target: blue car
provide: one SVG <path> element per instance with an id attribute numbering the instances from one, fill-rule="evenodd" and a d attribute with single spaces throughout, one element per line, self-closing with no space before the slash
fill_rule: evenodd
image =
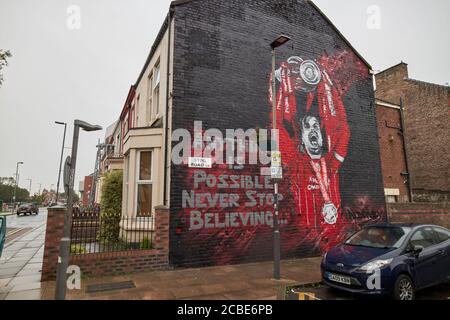
<path id="1" fill-rule="evenodd" d="M 376 295 L 387 295 L 399 300 L 413 300 L 417 291 L 444 282 L 450 278 L 450 231 L 444 227 L 430 225 L 394 224 L 378 224 L 365 227 L 351 236 L 341 244 L 331 249 L 325 254 L 321 265 L 322 279 L 323 283 L 330 287 L 357 294 Z"/>

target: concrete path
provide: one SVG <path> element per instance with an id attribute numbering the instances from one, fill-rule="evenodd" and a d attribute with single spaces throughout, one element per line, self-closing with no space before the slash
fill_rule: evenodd
<path id="1" fill-rule="evenodd" d="M 35 299 L 40 299 L 41 293 L 41 285 L 40 281 L 44 246 L 46 222 L 47 213 L 46 209 L 41 209 L 37 216 L 19 216 L 13 215 L 7 217 L 7 226 L 13 230 L 13 234 L 7 235 L 7 239 L 3 253 L 0 259 L 0 300 L 13 300 L 24 299 L 28 300 Z"/>
<path id="2" fill-rule="evenodd" d="M 276 281 L 272 279 L 273 274 L 273 262 L 268 262 L 239 265 L 163 271 L 121 276 L 85 279 L 81 280 L 81 290 L 69 290 L 67 299 L 97 299 L 120 300 L 124 299 L 141 300 L 164 300 L 169 299 L 186 300 L 275 300 L 281 286 L 285 284 L 310 283 L 320 281 L 320 264 L 321 258 L 312 258 L 299 260 L 282 261 L 282 281 Z M 131 280 L 136 288 L 89 293 L 89 286 L 114 284 Z M 47 282 L 42 285 L 42 299 L 53 299 L 55 282 Z"/>

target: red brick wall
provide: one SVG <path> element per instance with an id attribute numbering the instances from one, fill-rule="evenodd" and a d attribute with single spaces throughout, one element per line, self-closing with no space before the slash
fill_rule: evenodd
<path id="1" fill-rule="evenodd" d="M 400 103 L 400 98 L 404 99 L 406 92 L 405 92 L 408 85 L 403 79 L 408 78 L 408 65 L 404 63 L 401 63 L 397 65 L 378 73 L 375 77 L 376 81 L 376 98 L 382 99 L 382 100 L 398 104 Z"/>
<path id="2" fill-rule="evenodd" d="M 392 222 L 412 223 L 423 224 L 433 224 L 443 226 L 450 229 L 450 203 L 441 202 L 443 203 L 413 203 L 391 204 L 387 204 L 389 221 Z"/>
<path id="3" fill-rule="evenodd" d="M 92 254 L 73 255 L 71 256 L 69 265 L 76 265 L 80 267 L 82 275 L 93 276 L 99 276 L 121 274 L 166 269 L 169 265 L 169 209 L 164 207 L 156 207 L 155 222 L 154 249 L 150 250 L 141 250 L 121 252 L 96 253 Z M 59 251 L 59 243 L 62 233 L 65 209 L 59 209 L 49 208 L 44 254 L 44 258 L 41 281 L 45 281 L 54 280 L 56 276 L 57 263 Z"/>
<path id="4" fill-rule="evenodd" d="M 405 110 L 405 128 L 407 149 L 414 193 L 416 201 L 444 201 L 450 199 L 450 142 L 450 135 L 448 129 L 450 125 L 449 109 L 448 104 L 449 88 L 435 84 L 409 79 L 407 65 L 402 63 L 376 75 L 376 83 L 377 87 L 376 96 L 379 99 L 399 104 L 400 98 L 403 98 Z"/>
<path id="5" fill-rule="evenodd" d="M 377 119 L 382 169 L 384 183 L 384 187 L 387 188 L 399 189 L 400 193 L 399 202 L 405 202 L 409 201 L 409 195 L 408 186 L 405 182 L 405 177 L 400 174 L 407 172 L 403 144 L 403 136 L 401 133 L 401 114 L 400 110 L 384 106 L 377 104 Z"/>
<path id="6" fill-rule="evenodd" d="M 60 240 L 63 234 L 64 220 L 64 216 L 66 209 L 62 207 L 53 207 L 48 209 L 47 222 L 45 240 L 43 262 L 41 281 L 47 281 L 56 278 L 56 269 L 59 253 Z"/>
<path id="7" fill-rule="evenodd" d="M 89 202 L 89 198 L 92 188 L 93 181 L 93 177 L 91 176 L 86 176 L 84 180 L 84 188 L 82 202 L 83 206 L 87 206 Z"/>

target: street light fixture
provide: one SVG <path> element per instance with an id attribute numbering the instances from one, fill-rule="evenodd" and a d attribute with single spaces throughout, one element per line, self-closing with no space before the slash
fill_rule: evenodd
<path id="1" fill-rule="evenodd" d="M 58 174 L 58 179 L 56 193 L 56 204 L 58 203 L 59 191 L 60 182 L 61 170 L 62 166 L 63 156 L 65 145 L 66 131 L 67 127 L 67 123 L 63 122 L 55 121 L 55 124 L 62 125 L 64 125 L 64 132 L 62 146 L 61 152 L 59 169 Z"/>
<path id="2" fill-rule="evenodd" d="M 291 40 L 290 37 L 289 37 L 285 35 L 281 35 L 273 41 L 270 46 L 271 46 L 272 50 L 276 48 L 281 46 Z"/>
<path id="3" fill-rule="evenodd" d="M 19 165 L 23 165 L 25 163 L 21 162 L 17 162 L 16 167 L 16 174 L 15 172 L 16 181 L 14 189 L 13 202 L 14 203 L 13 210 L 15 209 L 16 205 L 16 192 L 18 185 L 18 180 L 19 172 L 18 174 L 19 166 Z"/>
<path id="4" fill-rule="evenodd" d="M 280 235 L 278 208 L 278 183 L 275 179 L 274 188 L 274 197 L 275 199 L 274 204 L 273 225 L 273 229 L 274 237 L 273 235 L 274 247 L 273 249 L 274 253 L 274 279 L 280 280 L 280 266 L 281 262 Z M 283 45 L 289 41 L 291 38 L 285 35 L 279 35 L 270 45 L 272 52 L 272 104 L 273 122 L 273 126 L 274 132 L 277 128 L 276 107 L 277 103 L 276 98 L 276 78 L 275 74 L 276 64 L 276 60 L 275 49 Z"/>
<path id="5" fill-rule="evenodd" d="M 74 127 L 72 147 L 72 151 L 70 160 L 69 179 L 67 188 L 68 190 L 67 209 L 64 218 L 64 226 L 63 235 L 60 241 L 60 253 L 58 258 L 57 273 L 55 296 L 55 300 L 64 300 L 66 295 L 66 288 L 67 270 L 69 261 L 70 247 L 70 230 L 73 208 L 73 198 L 74 194 L 73 190 L 74 184 L 76 166 L 79 132 L 80 128 L 88 132 L 102 130 L 102 127 L 98 125 L 92 125 L 86 122 L 79 120 L 74 120 Z"/>

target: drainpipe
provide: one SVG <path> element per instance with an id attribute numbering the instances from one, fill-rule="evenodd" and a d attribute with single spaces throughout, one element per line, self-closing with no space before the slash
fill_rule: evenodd
<path id="1" fill-rule="evenodd" d="M 403 99 L 403 98 L 400 98 L 400 110 L 401 126 L 402 140 L 404 152 L 406 170 L 407 172 L 403 174 L 407 177 L 408 188 L 409 192 L 409 196 L 410 202 L 414 202 L 413 199 L 413 195 L 411 174 L 409 168 L 409 163 L 408 159 L 409 159 L 406 147 L 405 134 L 404 110 Z"/>
<path id="2" fill-rule="evenodd" d="M 164 183 L 163 202 L 165 206 L 168 206 L 167 185 L 167 170 L 168 152 L 169 148 L 168 145 L 169 119 L 168 115 L 169 111 L 169 101 L 170 97 L 169 96 L 170 92 L 169 88 L 170 82 L 170 70 L 171 48 L 171 30 L 172 32 L 171 24 L 172 20 L 171 18 L 173 10 L 171 7 L 167 16 L 168 24 L 168 39 L 167 62 L 167 68 L 166 91 L 166 99 L 165 122 L 165 136 L 164 145 L 165 149 L 164 160 Z"/>

